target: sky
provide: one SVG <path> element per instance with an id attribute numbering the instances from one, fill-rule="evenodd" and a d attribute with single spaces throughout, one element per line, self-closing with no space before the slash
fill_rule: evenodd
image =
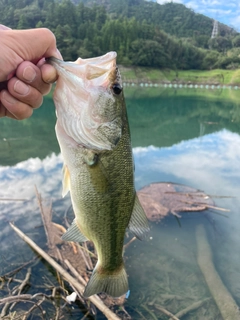
<path id="1" fill-rule="evenodd" d="M 203 14 L 209 17 L 217 20 L 231 27 L 240 32 L 240 1 L 238 0 L 182 0 L 174 0 L 172 2 L 180 3 L 184 4 L 186 7 L 191 8 L 194 12 Z M 172 0 L 156 0 L 159 4 L 163 4 L 167 2 L 171 2 Z"/>

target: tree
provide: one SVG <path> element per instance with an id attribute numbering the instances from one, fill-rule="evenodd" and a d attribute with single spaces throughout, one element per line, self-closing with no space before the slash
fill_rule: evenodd
<path id="1" fill-rule="evenodd" d="M 240 35 L 238 35 L 233 39 L 233 43 L 234 47 L 240 47 Z"/>
<path id="2" fill-rule="evenodd" d="M 163 47 L 157 42 L 152 40 L 135 40 L 132 44 L 131 46 L 130 57 L 133 64 L 136 65 L 145 66 L 162 67 L 167 65 L 169 57 L 166 54 Z"/>
<path id="3" fill-rule="evenodd" d="M 18 22 L 17 29 L 28 29 L 29 27 L 29 25 L 25 16 L 25 15 L 22 14 L 20 17 L 20 18 Z"/>
<path id="4" fill-rule="evenodd" d="M 209 40 L 209 48 L 214 49 L 220 52 L 226 52 L 226 50 L 232 48 L 232 43 L 230 39 L 226 37 L 218 36 L 220 37 L 213 38 Z"/>
<path id="5" fill-rule="evenodd" d="M 194 43 L 192 43 L 198 47 L 204 48 L 207 49 L 209 48 L 208 42 L 209 38 L 209 36 L 203 35 L 196 35 L 194 38 Z"/>
<path id="6" fill-rule="evenodd" d="M 203 60 L 202 64 L 201 69 L 209 69 L 209 70 L 213 69 L 217 62 L 219 58 L 219 54 L 220 55 L 217 51 L 209 51 L 205 56 L 203 59 Z"/>
<path id="7" fill-rule="evenodd" d="M 36 23 L 36 28 L 43 28 L 44 26 L 42 21 L 38 21 L 37 25 Z"/>
<path id="8" fill-rule="evenodd" d="M 223 30 L 225 35 L 212 39 L 208 42 L 212 29 L 212 19 L 195 13 L 179 3 L 167 3 L 163 5 L 149 1 L 139 0 L 28 0 L 0 0 L 1 23 L 13 28 L 21 29 L 39 27 L 48 27 L 56 34 L 57 44 L 65 60 L 75 60 L 79 55 L 84 58 L 100 55 L 112 50 L 117 51 L 119 63 L 159 67 L 164 68 L 181 69 L 212 68 L 217 65 L 226 68 L 238 67 L 238 57 L 240 49 L 240 35 L 232 34 L 233 30 L 226 26 L 219 24 L 219 30 Z M 209 44 L 213 50 L 206 50 Z M 225 56 L 227 50 L 229 58 Z"/>

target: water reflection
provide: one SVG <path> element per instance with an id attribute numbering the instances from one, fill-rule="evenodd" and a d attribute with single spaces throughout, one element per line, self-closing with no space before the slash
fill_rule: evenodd
<path id="1" fill-rule="evenodd" d="M 223 185 L 224 187 L 224 192 L 232 196 L 238 196 L 238 184 L 240 184 L 240 173 L 239 169 L 240 155 L 240 136 L 225 129 L 218 132 L 202 136 L 201 138 L 196 138 L 180 142 L 170 147 L 164 147 L 160 148 L 155 146 L 141 147 L 137 147 L 133 148 L 135 164 L 136 187 L 138 189 L 151 182 L 164 181 L 169 181 L 180 183 L 199 188 L 209 193 L 222 195 Z M 25 161 L 19 163 L 14 166 L 0 166 L 0 198 L 5 198 L 24 199 L 28 200 L 20 212 L 18 210 L 17 215 L 24 211 L 33 209 L 27 207 L 31 205 L 29 204 L 35 197 L 34 185 L 36 185 L 44 197 L 50 197 L 53 199 L 57 199 L 61 198 L 61 176 L 62 160 L 61 155 L 57 155 L 53 153 L 42 160 L 39 158 L 31 158 Z M 20 209 L 22 203 L 17 202 L 13 203 L 3 203 L 1 210 L 2 215 L 14 215 L 16 208 Z"/>
<path id="2" fill-rule="evenodd" d="M 191 139 L 203 134 L 207 134 L 218 131 L 225 128 L 233 132 L 239 132 L 240 114 L 240 96 L 233 96 L 233 100 L 228 100 L 221 91 L 217 91 L 212 95 L 208 96 L 205 91 L 196 91 L 194 95 L 190 95 L 188 91 L 174 90 L 165 90 L 158 92 L 157 88 L 146 92 L 152 96 L 145 96 L 138 90 L 130 91 L 131 96 L 127 100 L 129 118 L 132 135 L 132 140 L 133 146 L 147 146 L 152 144 L 156 146 L 170 146 L 184 140 Z M 153 95 L 158 93 L 157 97 Z"/>
<path id="3" fill-rule="evenodd" d="M 35 110 L 31 118 L 21 121 L 17 121 L 6 118 L 0 118 L 1 127 L 0 134 L 0 165 L 12 165 L 32 157 L 39 157 L 41 160 L 52 152 L 58 153 L 59 149 L 54 130 L 55 116 L 55 111 L 52 99 L 46 97 L 44 101 L 44 106 L 39 109 Z"/>
<path id="4" fill-rule="evenodd" d="M 239 169 L 240 155 L 240 136 L 227 130 L 221 130 L 220 132 L 209 134 L 202 137 L 183 141 L 170 147 L 163 147 L 161 148 L 153 146 L 145 147 L 137 147 L 133 149 L 135 162 L 136 182 L 137 190 L 150 182 L 164 181 L 168 181 L 185 184 L 205 191 L 206 193 L 219 196 L 226 195 L 238 197 L 240 185 L 240 173 Z M 55 212 L 56 210 L 61 216 L 69 204 L 69 197 L 65 200 L 61 200 L 61 175 L 62 161 L 61 156 L 53 154 L 42 160 L 38 158 L 31 158 L 14 166 L 0 166 L 0 198 L 28 199 L 24 203 L 20 202 L 1 202 L 1 212 L 0 219 L 2 227 L 1 238 L 2 250 L 6 249 L 8 241 L 6 241 L 9 228 L 7 224 L 3 223 L 3 219 L 14 220 L 18 225 L 18 219 L 26 231 L 33 230 L 37 225 L 41 224 L 40 217 L 35 199 L 35 194 L 34 185 L 36 185 L 43 198 L 52 199 Z M 234 207 L 239 204 L 237 198 L 226 201 L 217 198 L 217 204 L 232 208 L 231 219 L 226 219 L 221 217 L 217 217 L 220 227 L 221 223 L 228 224 L 237 232 L 232 235 L 237 243 L 239 243 L 240 237 L 237 229 L 237 225 L 240 221 L 239 213 Z"/>
<path id="5" fill-rule="evenodd" d="M 36 199 L 35 185 L 44 199 L 53 202 L 54 209 L 60 212 L 62 211 L 61 204 L 63 201 L 61 198 L 61 176 L 62 160 L 60 155 L 51 154 L 44 159 L 36 158 L 31 158 L 25 161 L 20 162 L 14 166 L 0 166 L 0 218 L 1 232 L 0 236 L 1 246 L 1 250 L 11 249 L 12 243 L 9 243 L 7 235 L 11 232 L 7 221 L 15 221 L 18 225 L 22 227 L 25 232 L 33 232 L 36 226 L 42 225 L 41 218 Z M 68 202 L 67 198 L 64 202 Z"/>
<path id="6" fill-rule="evenodd" d="M 240 114 L 240 91 L 227 91 L 217 90 L 210 92 L 198 89 L 192 89 L 192 91 L 185 89 L 172 90 L 163 88 L 151 88 L 143 90 L 139 88 L 126 88 L 125 92 L 132 136 L 132 143 L 133 147 L 154 145 L 159 147 L 164 146 L 170 146 L 184 140 L 191 139 L 203 134 L 208 134 L 219 130 L 225 128 L 233 132 L 239 132 Z M 1 118 L 0 145 L 0 165 L 12 165 L 32 157 L 44 158 L 52 152 L 59 153 L 59 148 L 56 140 L 54 128 L 55 120 L 55 112 L 53 103 L 51 98 L 46 98 L 44 106 L 34 112 L 33 116 L 29 119 L 20 122 L 5 118 Z"/>
<path id="7" fill-rule="evenodd" d="M 134 149 L 137 182 L 141 188 L 146 182 L 157 181 L 164 181 L 162 175 L 174 178 L 174 182 L 180 182 L 203 189 L 208 192 L 211 188 L 211 192 L 222 193 L 223 185 L 225 190 L 231 195 L 238 196 L 238 190 L 236 186 L 240 181 L 240 173 L 239 169 L 240 157 L 240 138 L 239 134 L 233 133 L 225 129 L 218 132 L 206 135 L 202 137 L 184 141 L 167 148 L 158 148 L 154 146 L 146 147 L 139 147 Z"/>

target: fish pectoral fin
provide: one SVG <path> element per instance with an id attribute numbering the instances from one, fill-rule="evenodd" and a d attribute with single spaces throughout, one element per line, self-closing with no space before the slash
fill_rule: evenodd
<path id="1" fill-rule="evenodd" d="M 62 188 L 63 186 L 62 193 L 62 197 L 65 197 L 69 191 L 70 189 L 70 174 L 68 168 L 66 164 L 64 164 L 63 167 L 62 172 L 63 170 Z"/>
<path id="2" fill-rule="evenodd" d="M 145 213 L 143 209 L 137 196 L 136 194 L 133 210 L 129 224 L 128 228 L 130 229 L 130 230 L 137 238 L 141 240 L 143 239 L 145 234 L 150 230 L 149 227 L 147 218 Z"/>
<path id="3" fill-rule="evenodd" d="M 83 235 L 78 226 L 76 219 L 75 218 L 73 222 L 66 232 L 62 235 L 61 239 L 65 241 L 80 242 L 84 242 L 89 240 Z"/>
<path id="4" fill-rule="evenodd" d="M 84 297 L 87 298 L 95 294 L 102 292 L 104 292 L 109 295 L 113 297 L 119 297 L 126 293 L 128 290 L 128 280 L 126 271 L 123 264 L 117 273 L 115 270 L 115 272 L 111 274 L 108 272 L 105 273 L 102 269 L 98 267 L 98 264 L 97 264 L 88 283 L 83 294 Z M 99 273 L 99 268 L 102 271 L 100 272 Z"/>

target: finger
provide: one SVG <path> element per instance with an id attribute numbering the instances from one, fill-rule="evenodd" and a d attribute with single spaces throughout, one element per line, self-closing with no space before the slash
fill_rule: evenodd
<path id="1" fill-rule="evenodd" d="M 4 82 L 0 82 L 0 91 L 4 89 L 7 89 L 7 81 L 2 81 Z"/>
<path id="2" fill-rule="evenodd" d="M 43 81 L 47 83 L 54 83 L 57 79 L 58 77 L 56 69 L 52 66 L 48 64 L 43 64 L 45 65 L 42 65 L 40 69 L 41 69 L 42 77 Z"/>
<path id="3" fill-rule="evenodd" d="M 46 59 L 44 59 L 48 57 L 44 57 L 38 61 L 37 65 L 40 69 L 45 63 L 46 65 Z M 57 49 L 58 54 L 58 58 L 56 59 L 63 60 L 63 58 L 59 50 Z"/>
<path id="4" fill-rule="evenodd" d="M 16 119 L 16 117 L 7 110 L 1 102 L 0 103 L 0 118 L 3 117 L 8 117 L 14 119 Z"/>
<path id="5" fill-rule="evenodd" d="M 4 90 L 4 91 L 1 92 L 1 96 L 0 115 L 4 114 L 9 117 L 20 120 L 27 118 L 28 118 L 32 115 L 33 109 L 28 105 L 18 100 L 11 96 L 8 92 Z"/>
<path id="6" fill-rule="evenodd" d="M 11 78 L 19 64 L 24 61 L 30 61 L 36 64 L 43 57 L 48 57 L 53 56 L 60 59 L 62 57 L 56 47 L 56 39 L 53 33 L 49 29 L 43 28 L 41 29 L 19 30 L 0 30 L 0 45 L 4 57 L 4 49 L 7 54 L 4 59 L 0 59 L 0 81 L 7 80 Z M 5 64 L 7 62 L 8 67 L 6 70 Z"/>
<path id="7" fill-rule="evenodd" d="M 8 86 L 9 96 L 25 104 L 27 104 L 33 108 L 39 108 L 43 101 L 43 97 L 42 94 L 38 90 L 22 81 L 15 77 L 11 79 L 10 79 L 8 83 Z"/>
<path id="8" fill-rule="evenodd" d="M 4 25 L 0 24 L 0 30 L 10 30 L 12 29 Z"/>
<path id="9" fill-rule="evenodd" d="M 46 62 L 45 58 L 42 58 L 37 64 L 37 65 L 40 69 L 42 74 L 42 78 L 44 82 L 49 83 L 53 83 L 57 80 L 58 76 L 56 69 L 52 66 L 48 64 L 46 64 Z"/>
<path id="10" fill-rule="evenodd" d="M 6 109 L 1 102 L 0 100 L 0 118 L 3 117 L 7 116 L 6 115 Z"/>
<path id="11" fill-rule="evenodd" d="M 41 71 L 37 66 L 30 62 L 26 61 L 23 61 L 19 66 L 16 72 L 16 75 L 19 80 L 21 80 L 32 87 L 38 90 L 41 94 L 45 94 L 49 93 L 51 89 L 50 85 L 43 81 Z"/>
<path id="12" fill-rule="evenodd" d="M 17 30 L 7 30 L 5 31 L 9 37 L 8 46 L 16 52 L 25 60 L 32 61 L 36 63 L 43 57 L 49 57 L 53 56 L 57 58 L 62 57 L 56 47 L 56 39 L 53 33 L 49 29 L 45 28 L 39 28 L 41 29 Z"/>

